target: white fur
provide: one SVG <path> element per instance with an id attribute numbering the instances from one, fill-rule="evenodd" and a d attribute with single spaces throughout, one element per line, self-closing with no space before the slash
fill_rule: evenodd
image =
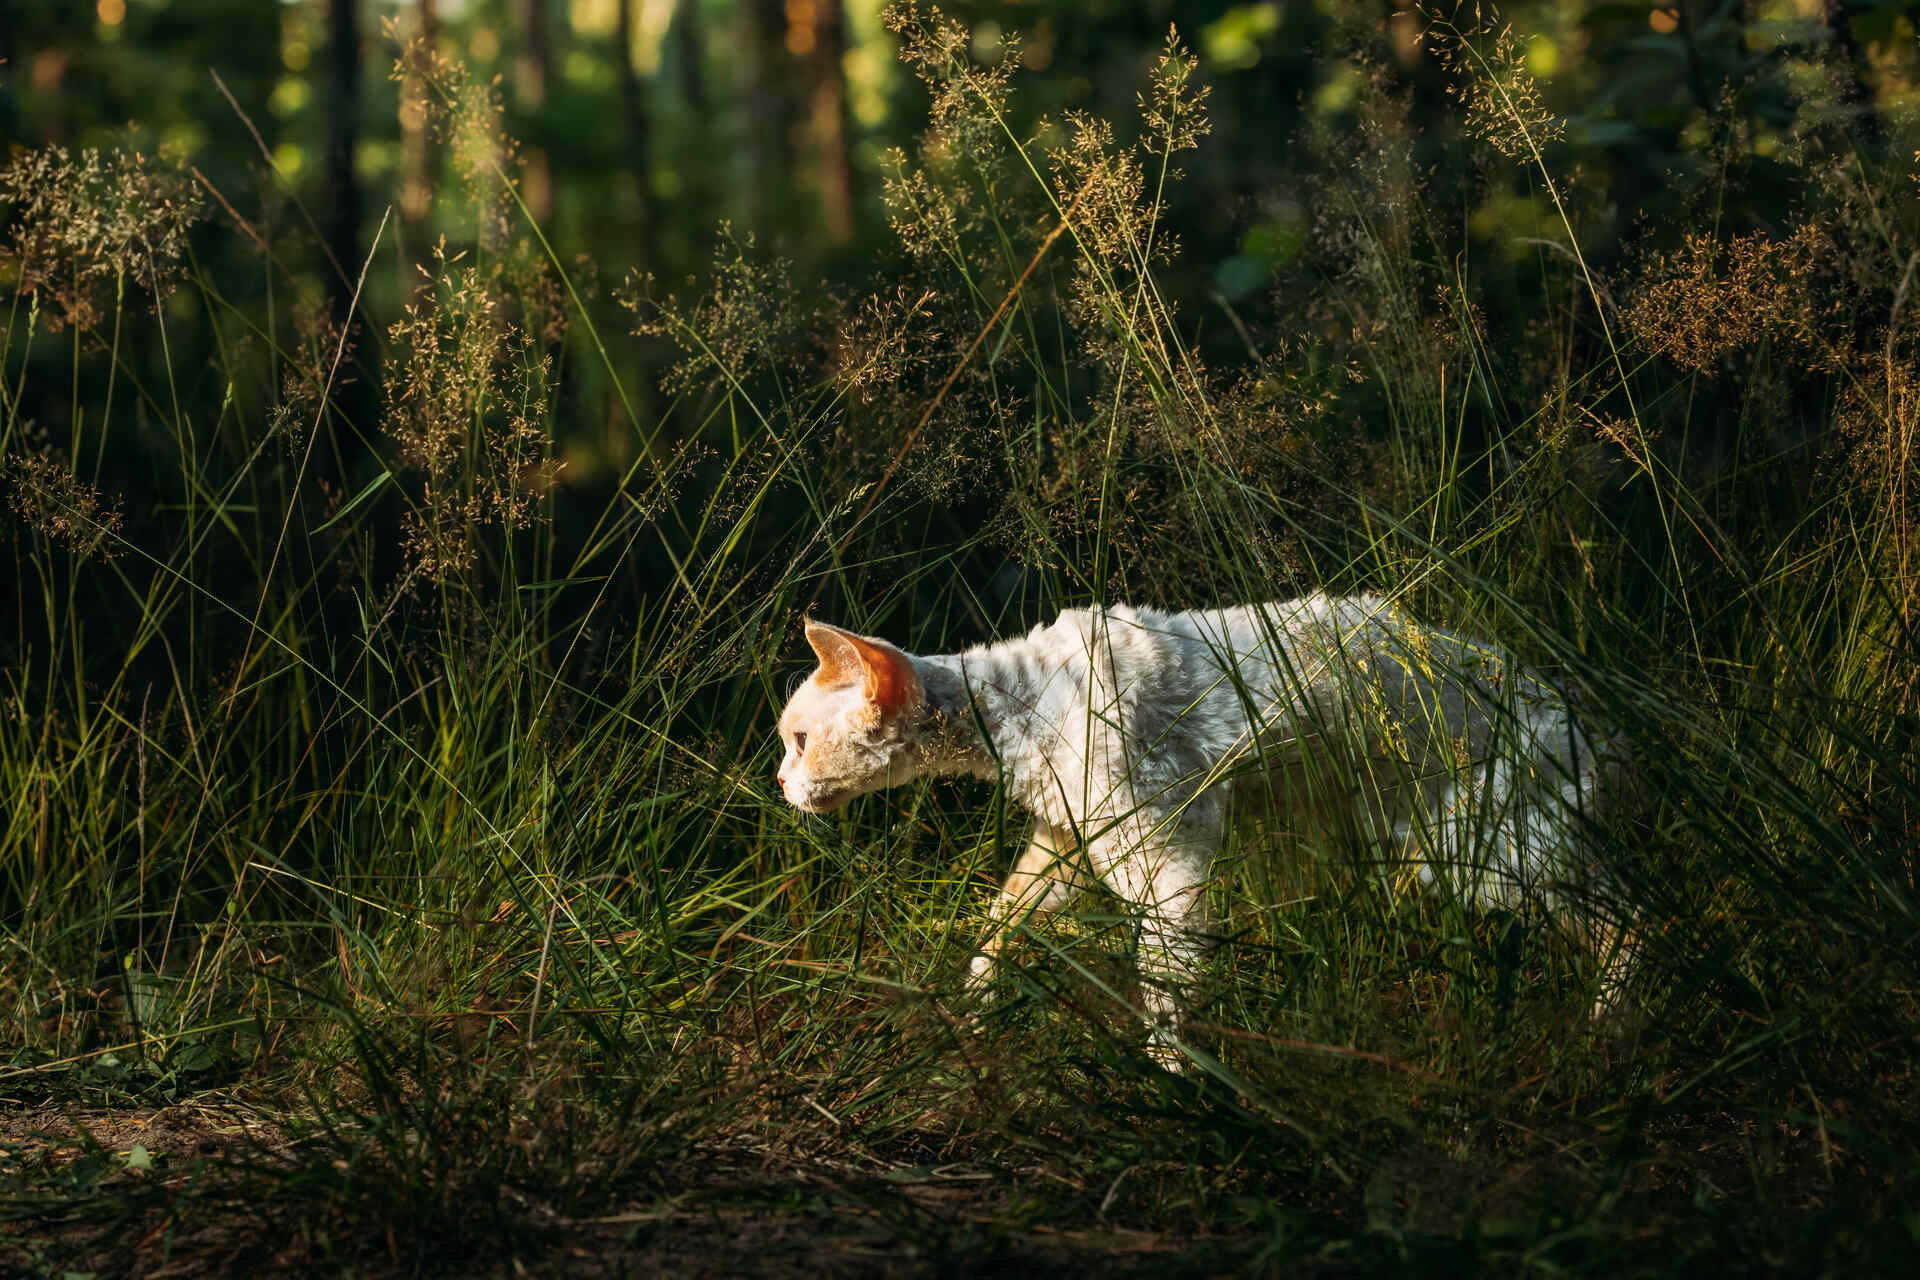
<path id="1" fill-rule="evenodd" d="M 894 666 L 907 683 L 891 708 L 877 708 L 844 670 L 827 678 L 841 631 L 809 627 L 824 663 L 783 712 L 782 790 L 805 809 L 833 808 L 856 794 L 931 773 L 970 773 L 1003 781 L 1010 798 L 1036 816 L 1035 834 L 995 907 L 996 932 L 973 963 L 976 985 L 990 979 L 1003 930 L 1031 911 L 1055 909 L 1091 874 L 1141 911 L 1146 1005 L 1164 1030 L 1201 954 L 1207 930 L 1204 889 L 1232 807 L 1278 811 L 1292 828 L 1347 833 L 1383 847 L 1480 901 L 1508 905 L 1551 896 L 1584 821 L 1611 792 L 1620 762 L 1618 744 L 1594 741 L 1575 721 L 1562 692 L 1491 645 L 1416 623 L 1382 597 L 1314 595 L 1291 601 L 1178 614 L 1123 606 L 1069 611 L 1023 638 L 954 654 L 915 658 L 879 641 L 850 636 L 867 668 Z M 796 732 L 809 733 L 808 750 L 795 752 Z"/>

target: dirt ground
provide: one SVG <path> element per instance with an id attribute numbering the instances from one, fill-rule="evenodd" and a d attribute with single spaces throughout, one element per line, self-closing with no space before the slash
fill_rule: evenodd
<path id="1" fill-rule="evenodd" d="M 471 1232 L 428 1223 L 414 1240 L 395 1213 L 373 1235 L 343 1241 L 355 1228 L 317 1194 L 308 1212 L 295 1197 L 251 1194 L 245 1180 L 222 1185 L 230 1170 L 270 1163 L 285 1144 L 282 1127 L 236 1101 L 155 1108 L 46 1108 L 0 1113 L 0 1156 L 9 1183 L 34 1189 L 0 1210 L 0 1274 L 185 1276 L 335 1273 L 361 1275 L 776 1277 L 809 1280 L 827 1276 L 1184 1276 L 1233 1272 L 1253 1241 L 1243 1236 L 1174 1234 L 1098 1220 L 1074 1228 L 1025 1220 L 1021 1176 L 953 1168 L 859 1175 L 829 1158 L 806 1158 L 745 1133 L 708 1139 L 645 1171 L 648 1188 L 632 1205 L 577 1219 L 554 1213 L 529 1193 L 502 1187 L 503 1214 L 475 1204 Z"/>
<path id="2" fill-rule="evenodd" d="M 1821 1122 L 1766 1122 L 1714 1105 L 1652 1119 L 1639 1129 L 1631 1171 L 1622 1182 L 1543 1199 L 1568 1166 L 1545 1142 L 1514 1150 L 1494 1181 L 1468 1184 L 1447 1153 L 1377 1166 L 1365 1181 L 1328 1200 L 1296 1185 L 1198 1192 L 1186 1166 L 1140 1164 L 1089 1183 L 1040 1150 L 1024 1165 L 941 1163 L 953 1149 L 933 1134 L 884 1158 L 847 1141 L 808 1146 L 743 1126 L 605 1159 L 609 1138 L 587 1154 L 534 1139 L 541 1160 L 502 1160 L 513 1138 L 489 1125 L 470 1151 L 446 1143 L 382 1142 L 370 1132 L 330 1135 L 312 1118 L 252 1104 L 243 1089 L 162 1107 L 0 1102 L 0 1277 L 397 1276 L 522 1277 L 1033 1277 L 1338 1276 L 1472 1274 L 1548 1255 L 1569 1274 L 1662 1275 L 1707 1264 L 1728 1274 L 1911 1274 L 1884 1266 L 1920 1238 L 1908 1174 L 1885 1164 L 1848 1108 L 1824 1098 Z M 1911 1097 L 1911 1079 L 1885 1082 L 1896 1103 Z"/>

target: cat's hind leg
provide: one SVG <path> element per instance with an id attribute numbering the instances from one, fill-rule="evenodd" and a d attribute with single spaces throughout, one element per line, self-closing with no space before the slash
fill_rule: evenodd
<path id="1" fill-rule="evenodd" d="M 1093 883 L 1084 870 L 1075 841 L 1059 838 L 1048 822 L 1037 822 L 1029 843 L 1017 859 L 990 910 L 991 926 L 971 961 L 967 987 L 974 996 L 982 993 L 991 982 L 1010 934 L 1034 914 L 1056 911 Z"/>

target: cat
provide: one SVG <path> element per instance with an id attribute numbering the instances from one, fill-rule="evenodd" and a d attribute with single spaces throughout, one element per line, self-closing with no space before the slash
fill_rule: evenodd
<path id="1" fill-rule="evenodd" d="M 831 812 L 861 794 L 929 775 L 971 775 L 1003 783 L 1009 798 L 1034 816 L 1033 832 L 992 907 L 990 931 L 971 961 L 968 989 L 985 991 L 1010 931 L 1032 913 L 1055 910 L 1096 881 L 1140 911 L 1142 996 L 1156 1058 L 1177 1058 L 1176 1016 L 1204 958 L 1208 936 L 1206 885 L 1233 808 L 1282 814 L 1294 829 L 1377 846 L 1486 905 L 1553 902 L 1556 885 L 1582 873 L 1578 852 L 1586 825 L 1619 793 L 1626 761 L 1622 738 L 1577 723 L 1565 692 L 1492 645 L 1416 622 L 1383 596 L 1314 594 L 1291 601 L 1180 613 L 1122 606 L 1071 609 L 1022 638 L 948 655 L 914 656 L 885 641 L 804 619 L 818 667 L 793 694 L 778 720 L 785 753 L 776 778 L 787 801 L 807 813 Z M 1601 1007 L 1621 980 L 1629 949 L 1613 937 Z"/>

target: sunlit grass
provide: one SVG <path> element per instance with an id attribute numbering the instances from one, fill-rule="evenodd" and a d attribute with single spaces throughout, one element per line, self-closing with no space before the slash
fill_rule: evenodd
<path id="1" fill-rule="evenodd" d="M 888 185 L 900 275 L 852 305 L 815 298 L 745 240 L 723 244 L 711 293 L 675 301 L 644 280 L 623 291 L 640 329 L 678 345 L 664 418 L 631 423 L 637 460 L 609 492 L 551 475 L 567 352 L 618 373 L 614 321 L 594 315 L 504 184 L 476 184 L 485 236 L 384 329 L 388 383 L 375 421 L 326 414 L 340 331 L 284 314 L 240 317 L 189 260 L 178 265 L 209 318 L 224 389 L 117 355 L 165 336 L 133 276 L 71 300 L 58 331 L 40 294 L 15 296 L 1 353 L 14 589 L 0 704 L 0 1010 L 12 1045 L 0 1092 L 14 1106 L 243 1108 L 246 1134 L 216 1158 L 5 1142 L 24 1266 L 151 1265 L 154 1229 L 246 1220 L 245 1240 L 299 1221 L 285 1263 L 445 1268 L 456 1240 L 499 1260 L 727 1181 L 707 1166 L 733 1143 L 778 1145 L 794 1185 L 831 1169 L 835 1194 L 908 1238 L 931 1213 L 900 1188 L 948 1169 L 1020 1189 L 1019 1221 L 1214 1232 L 1232 1266 L 1301 1260 L 1657 1271 L 1688 1261 L 1823 1267 L 1909 1238 L 1915 842 L 1911 323 L 1900 294 L 1843 317 L 1764 308 L 1774 248 L 1750 248 L 1740 297 L 1683 257 L 1601 289 L 1586 263 L 1544 259 L 1545 295 L 1606 317 L 1598 336 L 1548 307 L 1557 365 L 1497 342 L 1392 158 L 1406 134 L 1359 137 L 1315 297 L 1247 372 L 1207 369 L 1156 279 L 1164 188 L 1202 118 L 1176 47 L 1155 73 L 1137 146 L 1088 121 L 1050 154 L 1009 126 L 1010 66 L 975 67 L 964 32 L 905 16 L 908 58 L 937 96 L 933 129 Z M 1593 834 L 1599 873 L 1568 914 L 1633 926 L 1642 946 L 1626 1030 L 1589 1019 L 1598 963 L 1563 923 L 1414 892 L 1360 849 L 1240 833 L 1215 888 L 1222 931 L 1196 1024 L 1207 1070 L 1169 1076 L 1143 1051 L 1123 905 L 1094 896 L 1021 937 L 1001 1000 L 969 1019 L 956 987 L 1020 820 L 983 784 L 898 789 L 825 820 L 789 811 L 771 785 L 773 712 L 803 667 L 794 622 L 806 608 L 930 652 L 1021 629 L 1089 599 L 1182 606 L 1276 598 L 1315 587 L 1376 589 L 1578 684 L 1588 713 L 1634 743 L 1639 803 Z M 1833 376 L 1814 423 L 1757 394 L 1734 425 L 1739 464 L 1712 471 L 1688 456 L 1687 407 L 1737 347 L 1749 378 Z M 100 451 L 129 413 L 148 424 L 151 505 L 121 513 Z M 1861 274 L 1910 261 L 1910 225 L 1834 249 Z M 72 423 L 24 422 L 32 378 L 71 379 Z M 1732 306 L 1755 328 L 1737 344 L 1712 317 Z M 1493 128 L 1514 67 L 1482 85 Z M 1556 180 L 1518 110 L 1522 158 Z M 982 1237 L 953 1229 L 940 1256 L 965 1257 Z"/>

